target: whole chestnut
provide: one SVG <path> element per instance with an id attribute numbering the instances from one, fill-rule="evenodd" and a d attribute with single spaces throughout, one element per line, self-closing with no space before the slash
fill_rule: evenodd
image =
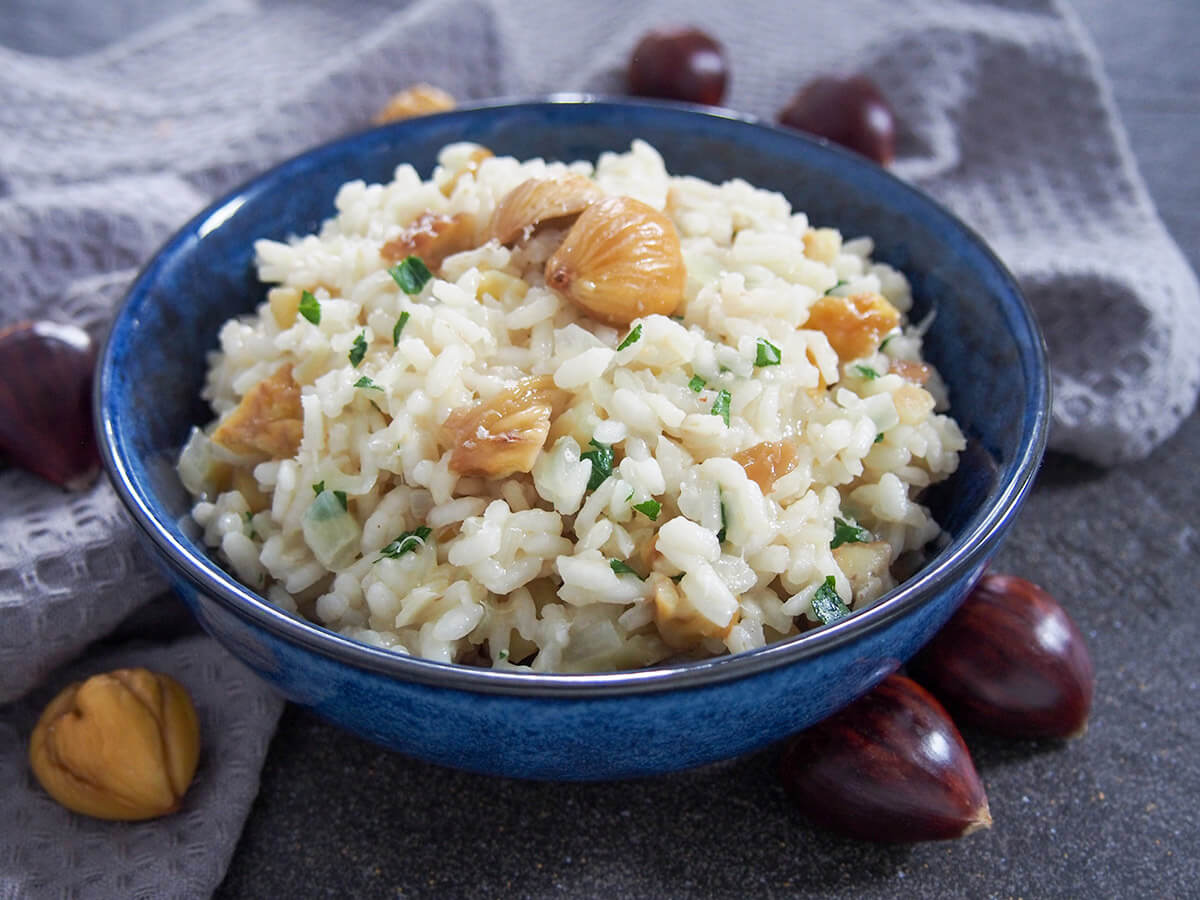
<path id="1" fill-rule="evenodd" d="M 629 65 L 628 80 L 631 93 L 636 95 L 678 100 L 700 104 L 717 105 L 723 100 L 728 77 L 724 53 L 720 43 L 696 27 L 672 27 L 652 30 L 644 35 L 635 46 Z"/>
<path id="2" fill-rule="evenodd" d="M 90 336 L 78 327 L 51 322 L 22 322 L 0 331 L 0 453 L 12 463 L 68 489 L 83 489 L 91 484 L 99 473 L 99 457 L 91 414 L 91 391 L 95 352 Z"/>
<path id="3" fill-rule="evenodd" d="M 957 838 L 992 824 L 986 795 L 966 746 L 946 712 L 927 691 L 907 677 L 892 674 L 869 693 L 823 721 L 788 740 L 778 769 L 783 785 L 801 811 L 818 825 L 858 839 L 883 842 L 909 842 Z"/>
<path id="4" fill-rule="evenodd" d="M 1066 738 L 1080 736 L 1086 729 L 1094 691 L 1094 669 L 1084 638 L 1062 607 L 1048 592 L 1030 581 L 1011 575 L 987 574 L 978 582 L 957 612 L 910 664 L 910 672 L 943 702 L 959 722 L 1006 736 Z"/>
<path id="5" fill-rule="evenodd" d="M 805 84 L 778 115 L 780 123 L 824 138 L 861 154 L 885 166 L 893 161 L 895 154 L 895 118 L 891 108 L 877 86 L 865 76 L 856 75 L 846 78 L 827 76 L 819 77 Z"/>
<path id="6" fill-rule="evenodd" d="M 168 676 L 137 668 L 100 674 L 67 687 L 46 707 L 30 738 L 29 760 L 36 779 L 55 800 L 70 810 L 103 819 L 132 821 L 158 817 L 177 810 L 196 770 L 199 753 L 199 727 L 196 712 L 186 689 Z"/>

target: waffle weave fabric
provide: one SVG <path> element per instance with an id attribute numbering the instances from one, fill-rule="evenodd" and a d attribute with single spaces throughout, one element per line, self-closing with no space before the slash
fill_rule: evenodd
<path id="1" fill-rule="evenodd" d="M 630 49 L 645 29 L 666 23 L 694 23 L 721 39 L 731 64 L 730 107 L 772 121 L 797 87 L 818 73 L 864 71 L 882 86 L 901 124 L 895 173 L 926 190 L 979 231 L 1013 271 L 1039 316 L 1050 349 L 1055 393 L 1051 446 L 1105 466 L 1141 458 L 1169 436 L 1193 407 L 1200 384 L 1200 294 L 1195 277 L 1162 225 L 1142 184 L 1089 38 L 1071 10 L 1058 0 L 815 0 L 802 4 L 766 0 L 702 7 L 680 0 L 615 0 L 593 5 L 532 0 L 346 0 L 337 4 L 240 0 L 122 0 L 98 5 L 82 0 L 24 4 L 0 24 L 0 326 L 35 317 L 74 322 L 100 337 L 129 280 L 160 242 L 218 194 L 290 154 L 364 126 L 393 92 L 418 80 L 438 85 L 464 101 L 574 91 L 620 94 Z M 180 670 L 213 737 L 183 814 L 157 825 L 114 828 L 67 819 L 32 784 L 22 757 L 36 707 L 72 676 L 99 669 L 96 651 L 70 662 L 138 607 L 165 590 L 106 483 L 72 496 L 13 469 L 0 471 L 0 700 L 0 769 L 19 787 L 0 835 L 0 897 L 87 893 L 101 860 L 113 894 L 132 896 L 205 895 L 219 884 L 251 800 L 281 703 L 207 639 L 122 649 L 113 660 Z M 164 870 L 148 861 L 169 852 L 184 857 L 185 870 Z M 242 754 L 226 754 L 227 728 L 235 729 Z M 50 854 L 36 836 L 51 834 L 64 845 Z"/>

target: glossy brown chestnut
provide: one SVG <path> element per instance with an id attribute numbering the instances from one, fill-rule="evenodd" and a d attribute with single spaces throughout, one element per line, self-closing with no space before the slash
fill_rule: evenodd
<path id="1" fill-rule="evenodd" d="M 779 114 L 780 123 L 827 139 L 863 155 L 885 166 L 891 164 L 895 154 L 895 119 L 891 108 L 876 85 L 865 76 L 857 75 L 846 78 L 827 76 L 817 78 L 804 85 Z"/>
<path id="2" fill-rule="evenodd" d="M 69 489 L 83 489 L 93 482 L 99 470 L 99 460 L 91 413 L 91 391 L 95 352 L 88 334 L 75 326 L 40 321 L 21 323 L 0 331 L 0 455 L 16 465 Z"/>
<path id="3" fill-rule="evenodd" d="M 1001 734 L 1016 737 L 1075 737 L 1085 732 L 1094 690 L 1094 668 L 1082 634 L 1055 599 L 1042 588 L 1020 577 L 990 573 L 980 580 L 961 607 L 909 666 L 914 676 L 940 698 L 958 722 Z"/>
<path id="4" fill-rule="evenodd" d="M 723 49 L 711 36 L 694 27 L 660 28 L 646 33 L 636 45 L 630 61 L 628 77 L 631 94 L 712 105 L 719 104 L 724 96 L 728 75 Z"/>
<path id="5" fill-rule="evenodd" d="M 801 811 L 817 824 L 854 838 L 882 842 L 909 842 L 957 838 L 992 824 L 985 792 L 963 740 L 942 707 L 927 691 L 907 677 L 892 674 L 871 692 L 825 720 L 790 739 L 780 762 L 780 780 Z"/>

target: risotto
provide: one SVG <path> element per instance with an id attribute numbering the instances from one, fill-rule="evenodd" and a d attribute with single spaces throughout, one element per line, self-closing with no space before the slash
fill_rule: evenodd
<path id="1" fill-rule="evenodd" d="M 654 148 L 636 140 L 628 152 L 570 164 L 498 157 L 474 143 L 447 145 L 430 180 L 401 164 L 390 184 L 347 183 L 336 194 L 336 213 L 316 234 L 255 244 L 259 277 L 271 287 L 254 315 L 224 323 L 203 391 L 217 419 L 192 433 L 178 464 L 205 540 L 239 578 L 281 608 L 361 641 L 440 661 L 545 672 L 598 672 L 748 650 L 835 620 L 876 601 L 940 534 L 918 492 L 953 472 L 963 443 L 937 372 L 921 359 L 921 323 L 909 323 L 910 289 L 901 272 L 871 259 L 873 242 L 812 224 L 780 195 L 735 179 L 720 185 L 668 173 Z"/>

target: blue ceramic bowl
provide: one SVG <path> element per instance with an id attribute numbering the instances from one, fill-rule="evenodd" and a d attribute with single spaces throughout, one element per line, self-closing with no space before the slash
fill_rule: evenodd
<path id="1" fill-rule="evenodd" d="M 177 590 L 207 631 L 288 698 L 363 736 L 425 760 L 482 772 L 535 778 L 598 779 L 653 774 L 733 757 L 814 723 L 869 689 L 917 650 L 953 612 L 1011 524 L 1039 465 L 1047 433 L 1048 377 L 1042 337 L 1011 276 L 975 234 L 929 198 L 857 156 L 813 140 L 715 111 L 652 103 L 562 98 L 458 110 L 378 128 L 313 149 L 257 178 L 204 211 L 167 242 L 135 281 L 115 320 L 98 368 L 96 413 L 105 461 L 112 482 Z M 314 231 L 333 212 L 334 191 L 346 180 L 388 181 L 396 164 L 407 161 L 428 176 L 441 145 L 467 139 L 519 158 L 594 159 L 604 150 L 626 150 L 634 136 L 646 139 L 661 151 L 670 171 L 719 181 L 735 177 L 782 192 L 814 222 L 875 238 L 876 256 L 903 270 L 912 282 L 917 318 L 936 307 L 926 352 L 950 385 L 954 414 L 972 443 L 956 475 L 929 501 L 953 540 L 924 569 L 871 608 L 819 630 L 740 655 L 638 671 L 583 675 L 533 675 L 442 664 L 380 650 L 285 614 L 230 576 L 210 556 L 189 519 L 189 501 L 173 467 L 190 427 L 212 417 L 198 395 L 221 322 L 251 310 L 265 295 L 253 268 L 252 241 Z"/>

